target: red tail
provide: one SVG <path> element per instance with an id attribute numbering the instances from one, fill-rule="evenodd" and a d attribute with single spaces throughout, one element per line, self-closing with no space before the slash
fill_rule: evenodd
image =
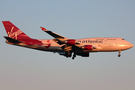
<path id="1" fill-rule="evenodd" d="M 3 24 L 9 37 L 17 40 L 26 39 L 30 39 L 30 37 L 29 37 L 18 28 L 13 24 L 9 21 L 2 21 Z"/>

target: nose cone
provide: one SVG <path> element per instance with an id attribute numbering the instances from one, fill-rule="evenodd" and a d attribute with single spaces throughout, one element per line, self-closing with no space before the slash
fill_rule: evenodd
<path id="1" fill-rule="evenodd" d="M 134 45 L 132 43 L 128 42 L 125 44 L 127 49 L 129 49 L 133 47 Z"/>
<path id="2" fill-rule="evenodd" d="M 122 50 L 126 50 L 132 48 L 134 45 L 131 43 L 125 40 L 124 39 L 123 44 L 120 45 L 120 49 Z M 121 43 L 121 42 L 120 41 L 120 43 Z"/>
<path id="3" fill-rule="evenodd" d="M 134 46 L 131 42 L 131 48 Z"/>
<path id="4" fill-rule="evenodd" d="M 129 42 L 128 47 L 131 48 L 134 46 L 133 44 Z"/>

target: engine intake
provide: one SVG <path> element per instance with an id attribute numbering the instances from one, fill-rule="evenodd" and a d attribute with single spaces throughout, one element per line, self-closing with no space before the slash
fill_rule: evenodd
<path id="1" fill-rule="evenodd" d="M 70 39 L 64 42 L 70 45 L 75 45 L 76 44 L 76 40 L 74 39 Z"/>
<path id="2" fill-rule="evenodd" d="M 86 45 L 83 47 L 81 47 L 85 50 L 92 50 L 93 48 L 93 46 L 91 45 Z"/>

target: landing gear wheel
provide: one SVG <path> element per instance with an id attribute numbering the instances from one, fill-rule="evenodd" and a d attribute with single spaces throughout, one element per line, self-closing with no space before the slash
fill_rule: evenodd
<path id="1" fill-rule="evenodd" d="M 74 53 L 72 58 L 73 60 L 76 56 L 76 54 Z"/>
<path id="2" fill-rule="evenodd" d="M 75 57 L 72 57 L 73 61 Z"/>
<path id="3" fill-rule="evenodd" d="M 119 53 L 118 57 L 122 56 L 120 55 Z"/>
<path id="4" fill-rule="evenodd" d="M 67 51 L 65 55 L 67 58 L 70 57 L 71 57 L 72 53 L 68 51 Z"/>
<path id="5" fill-rule="evenodd" d="M 67 59 L 69 56 L 69 52 L 67 50 L 66 55 Z"/>
<path id="6" fill-rule="evenodd" d="M 120 50 L 119 53 L 118 57 L 122 56 L 121 55 L 120 53 L 122 52 Z"/>

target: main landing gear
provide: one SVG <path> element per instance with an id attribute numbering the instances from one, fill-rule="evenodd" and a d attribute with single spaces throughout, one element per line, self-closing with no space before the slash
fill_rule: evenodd
<path id="1" fill-rule="evenodd" d="M 120 49 L 118 56 L 119 58 L 121 55 L 121 53 L 120 55 L 121 51 Z"/>
<path id="2" fill-rule="evenodd" d="M 76 53 L 74 53 L 72 58 L 73 60 L 76 56 Z"/>
<path id="3" fill-rule="evenodd" d="M 68 59 L 68 57 L 72 57 L 73 60 L 74 58 L 75 60 L 76 54 L 77 53 L 73 53 L 73 57 L 72 54 L 72 52 L 67 51 L 65 55 Z"/>
<path id="4" fill-rule="evenodd" d="M 67 50 L 66 55 L 67 59 L 69 57 L 71 57 L 71 53 L 68 51 Z"/>

